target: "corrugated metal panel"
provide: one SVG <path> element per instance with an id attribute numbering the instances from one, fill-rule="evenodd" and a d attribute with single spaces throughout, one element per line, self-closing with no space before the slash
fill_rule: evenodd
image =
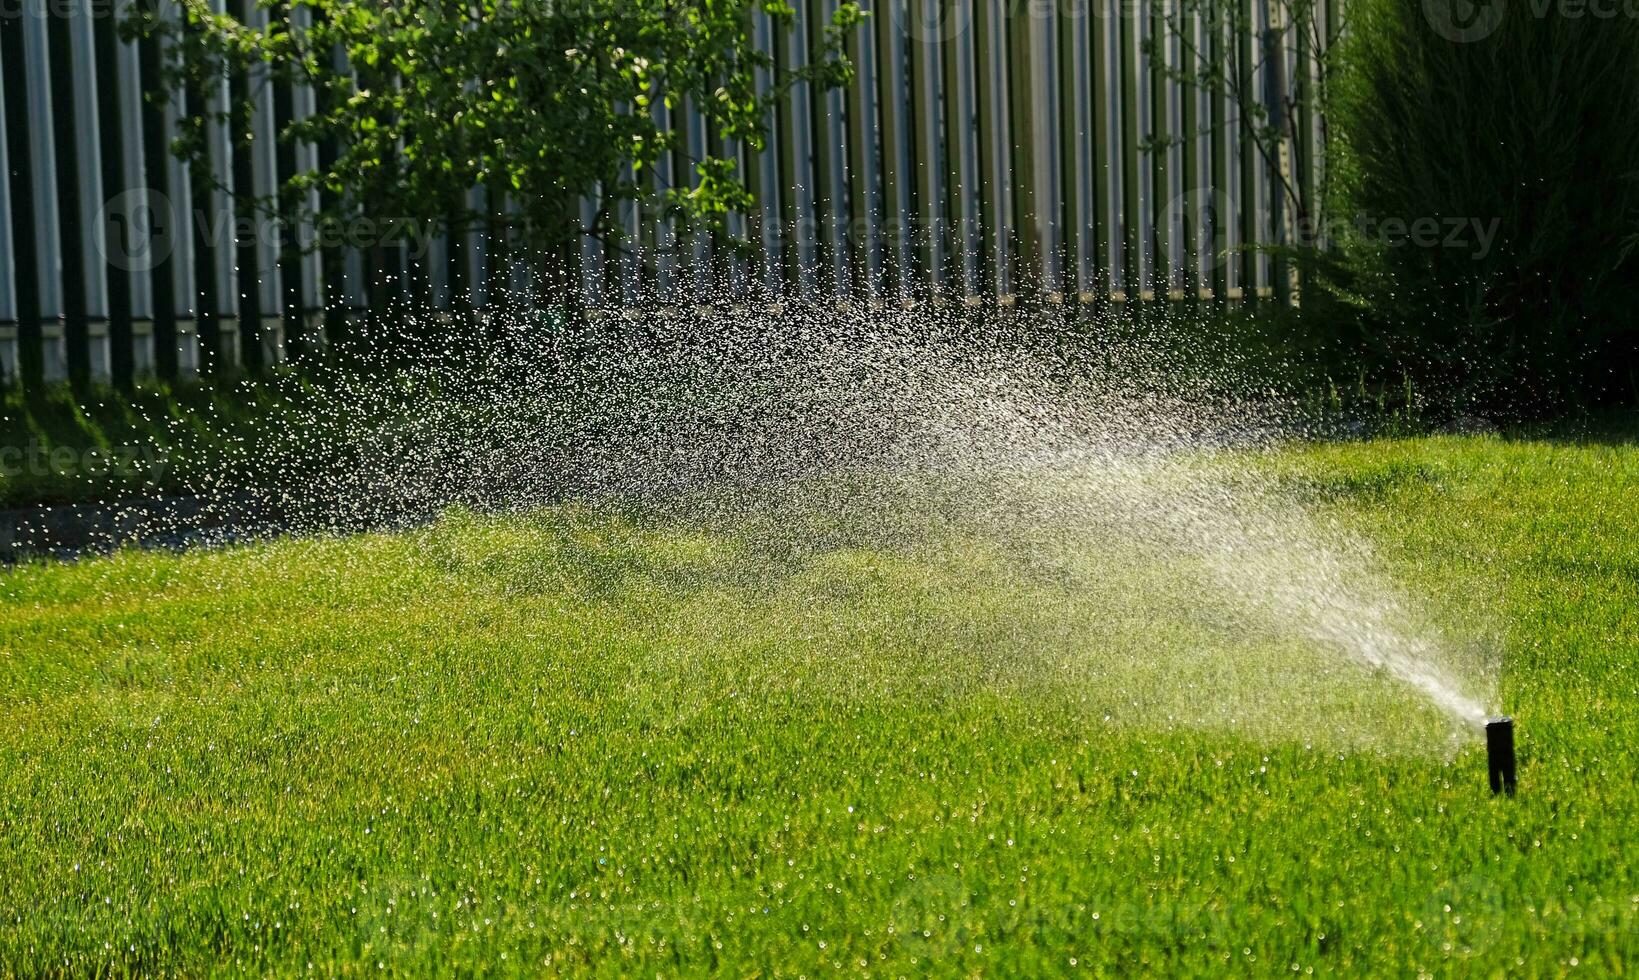
<path id="1" fill-rule="evenodd" d="M 1318 121 L 1305 110 L 1274 163 L 1264 160 L 1232 96 L 1171 77 L 1198 51 L 1229 61 L 1237 84 L 1278 110 L 1287 83 L 1312 86 L 1310 46 L 1335 37 L 1335 0 L 1322 0 L 1314 34 L 1288 46 L 1272 0 L 1239 0 L 1240 35 L 1168 1 L 1073 0 L 1048 8 L 1000 0 L 875 0 L 870 18 L 845 40 L 857 74 L 853 90 L 818 92 L 798 83 L 775 113 L 761 155 L 720 137 L 687 101 L 650 108 L 657 126 L 676 130 L 680 144 L 648 174 L 623 173 L 657 194 L 698 182 L 693 163 L 710 152 L 736 160 L 759 199 L 754 215 L 729 215 L 727 233 L 758 239 L 762 287 L 801 294 L 1006 296 L 1035 287 L 1093 298 L 1118 292 L 1230 295 L 1287 283 L 1266 256 L 1241 247 L 1290 239 L 1298 230 L 1277 181 L 1289 175 L 1310 204 L 1323 175 Z M 326 264 L 306 221 L 282 231 L 264 206 L 291 173 L 317 169 L 320 148 L 307 143 L 279 150 L 274 86 L 288 85 L 290 119 L 316 112 L 316 89 L 302 81 L 274 82 L 266 65 L 254 65 L 242 83 L 254 106 L 243 157 L 224 124 L 205 126 L 210 200 L 198 225 L 189 165 L 160 150 L 178 130 L 187 108 L 180 96 L 151 111 L 140 102 L 150 48 L 111 42 L 85 14 L 93 0 L 78 0 L 69 21 L 52 23 L 46 0 L 24 0 L 28 10 L 7 50 L 22 53 L 4 80 L 30 139 L 0 133 L 0 153 L 26 156 L 32 218 L 26 225 L 0 189 L 0 328 L 38 301 L 45 347 L 45 372 L 57 378 L 66 370 L 62 317 L 84 309 L 88 327 L 114 315 L 133 324 L 131 345 L 152 344 L 149 321 L 163 311 L 176 325 L 176 356 L 160 365 L 187 374 L 196 361 L 193 321 L 203 306 L 228 320 L 239 308 L 246 273 L 270 359 L 279 358 L 284 315 L 314 314 L 323 304 L 325 270 L 340 277 L 328 293 L 348 311 L 362 311 L 374 293 L 367 276 L 402 290 L 405 256 L 396 244 L 380 248 L 381 269 L 352 247 Z M 679 265 L 677 231 L 659 210 L 622 200 L 611 205 L 619 243 L 583 242 L 580 290 L 591 305 L 680 300 L 679 275 L 700 302 L 742 294 L 747 272 L 737 252 L 716 256 L 708 236 L 693 236 Z M 414 257 L 425 297 L 435 308 L 449 307 L 458 281 L 477 306 L 488 300 L 490 258 L 503 258 L 515 290 L 534 293 L 542 264 L 492 218 L 485 188 L 473 188 L 466 202 L 481 224 L 434 238 L 430 254 Z M 785 72 L 803 69 L 839 0 L 819 0 L 791 19 L 752 12 L 752 41 Z M 259 30 L 269 13 L 252 0 L 209 0 Z M 244 271 L 231 238 L 235 213 L 257 226 Z M 232 194 L 236 161 L 265 208 L 254 215 Z M 93 373 L 103 376 L 111 359 L 88 329 L 83 350 Z M 39 259 L 29 283 L 16 280 L 19 247 Z M 226 106 L 229 80 L 202 95 L 211 112 Z M 301 289 L 289 298 L 281 291 L 281 260 Z M 61 188 L 58 161 L 74 161 L 73 188 Z M 311 10 L 299 6 L 289 14 L 293 30 L 310 24 Z M 757 92 L 772 91 L 774 73 L 758 69 Z M 211 294 L 202 298 L 195 268 L 207 271 Z M 177 6 L 161 4 L 160 15 L 176 26 Z M 0 359 L 19 347 L 0 333 Z M 314 191 L 299 210 L 312 214 L 321 202 Z M 589 221 L 605 203 L 591 199 L 583 216 Z M 53 50 L 72 63 L 53 72 Z M 152 353 L 125 360 L 152 365 Z M 352 70 L 337 51 L 335 70 Z M 84 294 L 64 296 L 65 280 Z"/>

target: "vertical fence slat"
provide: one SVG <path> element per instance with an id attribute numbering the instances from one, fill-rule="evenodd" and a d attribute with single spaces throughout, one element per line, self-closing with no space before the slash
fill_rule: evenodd
<path id="1" fill-rule="evenodd" d="M 15 277 L 15 254 L 12 235 L 13 216 L 11 202 L 9 140 L 3 118 L 0 118 L 0 385 L 10 385 L 18 382 L 20 364 L 18 338 L 19 308 Z M 6 105 L 5 73 L 0 70 L 0 108 Z"/>
<path id="2" fill-rule="evenodd" d="M 369 263 L 363 249 L 351 241 L 353 236 L 347 235 L 339 248 L 339 260 L 332 259 L 331 269 L 339 274 L 339 282 L 326 283 L 329 302 L 339 304 L 338 327 L 345 329 L 365 316 L 368 308 L 371 291 Z M 349 87 L 357 86 L 357 74 L 347 57 L 344 49 L 339 45 L 331 50 L 330 63 L 331 70 L 343 78 Z M 327 168 L 334 166 L 341 147 L 328 141 L 325 148 Z M 473 188 L 470 194 L 482 195 L 483 188 Z M 481 278 L 472 281 L 482 284 Z"/>
<path id="3" fill-rule="evenodd" d="M 744 211 L 736 210 L 728 214 L 725 221 L 728 240 L 724 252 L 729 294 L 736 300 L 744 299 L 754 280 L 743 249 L 738 245 L 746 240 L 750 222 L 749 216 Z M 724 139 L 721 151 L 725 160 L 733 161 L 743 171 L 745 156 L 745 146 L 743 141 L 734 139 Z"/>
<path id="4" fill-rule="evenodd" d="M 1253 97 L 1261 106 L 1264 113 L 1260 121 L 1266 127 L 1279 117 L 1271 111 L 1269 99 L 1271 93 L 1267 19 L 1268 7 L 1266 0 L 1254 0 L 1252 34 L 1253 54 Z M 1271 157 L 1271 151 L 1278 152 L 1278 145 L 1271 147 L 1266 135 L 1257 149 L 1253 212 L 1255 224 L 1254 239 L 1261 247 L 1273 244 L 1271 212 L 1272 197 L 1268 192 L 1268 178 L 1277 171 L 1278 165 Z M 1267 251 L 1260 250 L 1255 257 L 1257 294 L 1261 299 L 1273 286 Z"/>
<path id="5" fill-rule="evenodd" d="M 117 233 L 126 238 L 118 244 L 118 255 L 125 257 L 125 294 L 129 324 L 128 351 L 124 352 L 130 375 L 138 377 L 154 374 L 154 257 L 151 246 L 160 230 L 153 227 L 170 216 L 152 199 L 143 133 L 143 48 L 115 40 L 115 98 L 120 124 L 120 168 L 125 218 L 117 228 L 109 227 L 107 233 Z M 132 0 L 117 6 L 118 15 L 125 16 Z"/>
<path id="6" fill-rule="evenodd" d="M 82 321 L 77 327 L 76 370 L 97 381 L 109 381 L 112 376 L 109 343 L 109 295 L 105 244 L 102 239 L 105 197 L 102 176 L 102 137 L 98 99 L 98 80 L 94 32 L 96 9 L 90 0 L 79 0 L 66 17 L 70 56 L 72 114 L 74 134 L 76 226 L 78 231 Z"/>
<path id="7" fill-rule="evenodd" d="M 853 30 L 848 40 L 848 52 L 857 71 L 847 112 L 849 153 L 849 209 L 854 260 L 862 267 L 858 289 L 868 301 L 880 298 L 883 289 L 882 194 L 878 134 L 880 130 L 877 113 L 879 63 L 877 37 L 872 19 Z"/>
<path id="8" fill-rule="evenodd" d="M 1307 12 L 1308 22 L 1296 25 L 1297 33 L 1295 52 L 1295 77 L 1298 88 L 1294 95 L 1298 108 L 1298 150 L 1299 154 L 1297 178 L 1301 196 L 1301 219 L 1311 220 L 1315 212 L 1318 173 L 1317 132 L 1313 101 L 1317 80 L 1314 75 L 1314 61 L 1316 54 L 1314 33 L 1319 24 L 1316 19 L 1322 12 L 1310 7 Z M 1313 237 L 1313 228 L 1297 228 L 1298 234 Z"/>
<path id="9" fill-rule="evenodd" d="M 1165 18 L 1167 0 L 1150 0 L 1150 16 L 1145 22 L 1150 49 L 1147 68 L 1147 130 L 1149 170 L 1148 201 L 1149 238 L 1147 249 L 1150 260 L 1146 286 L 1157 300 L 1167 300 L 1172 284 L 1172 267 L 1174 259 L 1173 216 L 1167 205 L 1173 196 L 1171 161 L 1177 149 L 1173 142 L 1176 135 L 1171 124 L 1173 83 L 1165 72 L 1171 45 Z"/>
<path id="10" fill-rule="evenodd" d="M 1060 298 L 1058 241 L 1060 206 L 1057 177 L 1058 109 L 1056 102 L 1056 55 L 1052 17 L 1025 4 L 1023 21 L 1013 21 L 1013 56 L 1022 59 L 1022 74 L 1015 89 L 1016 102 L 1014 143 L 1022 151 L 1018 164 L 1021 175 L 1018 219 L 1026 263 L 1021 272 L 1034 292 L 1052 301 Z"/>
<path id="11" fill-rule="evenodd" d="M 242 363 L 240 308 L 241 299 L 235 221 L 233 148 L 229 122 L 225 119 L 207 123 L 205 138 L 210 169 L 209 212 L 201 230 L 210 256 L 213 286 L 208 318 L 210 336 L 202 338 L 206 347 L 214 350 L 219 364 L 230 367 Z M 230 80 L 225 74 L 212 83 L 205 104 L 207 111 L 213 114 L 228 112 L 231 104 Z M 212 0 L 211 10 L 219 15 L 227 12 L 226 0 Z"/>
<path id="12" fill-rule="evenodd" d="M 691 191 L 699 187 L 701 178 L 696 165 L 707 156 L 707 137 L 704 118 L 689 99 L 683 99 L 681 113 L 685 130 L 684 159 L 686 185 Z M 712 287 L 710 280 L 711 251 L 709 235 L 697 230 L 690 235 L 691 290 L 693 298 L 697 303 L 707 298 Z M 804 195 L 801 200 L 809 205 L 803 214 L 812 214 L 812 199 Z M 812 254 L 807 261 L 812 272 Z"/>
<path id="13" fill-rule="evenodd" d="M 910 92 L 906 76 L 907 38 L 902 26 L 907 16 L 906 4 L 912 0 L 880 0 L 877 14 L 878 44 L 881 60 L 879 100 L 883 165 L 882 172 L 884 191 L 884 231 L 891 263 L 894 294 L 902 299 L 910 298 L 915 277 L 911 225 L 912 203 Z"/>
<path id="14" fill-rule="evenodd" d="M 672 226 L 661 205 L 650 208 L 645 217 L 645 250 L 652 265 L 652 297 L 659 302 L 670 302 L 672 298 L 675 238 Z M 671 154 L 660 152 L 648 176 L 650 194 L 658 201 L 663 201 L 665 193 L 671 189 L 674 180 Z M 662 98 L 655 98 L 650 107 L 651 121 L 658 132 L 669 132 L 671 128 L 671 114 Z M 749 183 L 754 192 L 758 189 L 754 179 Z"/>
<path id="15" fill-rule="evenodd" d="M 140 131 L 140 66 L 127 73 L 121 58 L 137 49 L 119 40 L 119 25 L 128 12 L 129 0 L 117 0 L 108 8 L 111 15 L 94 17 L 93 38 L 99 78 L 104 79 L 97 97 L 102 143 L 103 192 L 108 195 L 99 228 L 107 252 L 105 264 L 109 291 L 109 326 L 110 376 L 117 381 L 130 381 L 135 376 L 134 353 L 137 345 L 139 309 L 150 306 L 145 261 L 136 262 L 128 246 L 131 239 L 129 226 L 133 220 L 147 221 L 147 193 L 141 189 L 143 165 Z M 140 326 L 151 342 L 151 319 Z M 133 163 L 139 178 L 135 186 L 130 179 Z M 136 87 L 133 93 L 123 91 L 128 81 Z"/>
<path id="16" fill-rule="evenodd" d="M 979 268 L 981 245 L 979 202 L 982 192 L 974 62 L 975 0 L 949 0 L 949 18 L 941 35 L 945 44 L 946 144 L 950 161 L 946 171 L 951 175 L 950 211 L 958 277 L 953 290 L 967 303 L 977 302 L 981 290 Z"/>
<path id="17" fill-rule="evenodd" d="M 1041 179 L 1037 164 L 1040 154 L 1037 139 L 1044 121 L 1036 119 L 1036 102 L 1044 60 L 1039 35 L 1040 19 L 1034 16 L 1029 3 L 1015 5 L 1004 0 L 1006 11 L 1003 22 L 1006 90 L 1008 101 L 1005 137 L 1011 151 L 1010 211 L 1013 231 L 1013 292 L 1043 289 L 1042 209 L 1038 207 Z"/>
<path id="18" fill-rule="evenodd" d="M 187 112 L 184 93 L 177 92 L 162 103 L 159 115 L 159 140 L 150 155 L 161 157 L 166 175 L 165 191 L 170 199 L 170 256 L 167 260 L 167 286 L 170 300 L 166 328 L 156 340 L 159 371 L 167 377 L 191 377 L 198 373 L 198 277 L 193 261 L 193 167 L 170 151 L 170 140 Z M 172 5 L 161 5 L 161 16 L 173 28 L 180 24 L 180 12 Z M 166 44 L 161 43 L 161 65 L 166 55 Z"/>
<path id="19" fill-rule="evenodd" d="M 38 382 L 38 345 L 39 327 L 35 293 L 37 279 L 31 215 L 33 197 L 30 161 L 26 58 L 21 28 L 0 29 L 0 83 L 11 98 L 0 100 L 0 128 L 6 128 L 7 166 L 0 178 L 6 185 L 8 212 L 6 225 L 11 247 L 10 278 L 14 310 L 9 329 L 0 329 L 0 336 L 10 341 L 0 344 L 0 353 L 11 356 L 6 382 L 17 386 Z"/>
<path id="20" fill-rule="evenodd" d="M 819 222 L 816 218 L 816 188 L 813 139 L 814 117 L 812 83 L 802 82 L 792 87 L 784 115 L 784 149 L 788 163 L 784 176 L 789 192 L 784 232 L 790 236 L 793 249 L 795 283 L 800 296 L 810 298 L 816 294 Z M 808 25 L 799 8 L 799 14 L 792 18 L 785 33 L 784 64 L 788 71 L 800 70 L 809 64 Z"/>
<path id="21" fill-rule="evenodd" d="M 636 303 L 641 290 L 641 220 L 636 192 L 638 176 L 633 164 L 629 161 L 621 163 L 618 173 L 618 180 L 630 193 L 613 204 L 612 222 L 619 238 L 612 238 L 617 292 L 624 304 Z M 631 104 L 622 102 L 618 110 L 623 114 L 631 114 L 639 110 Z"/>
<path id="22" fill-rule="evenodd" d="M 262 364 L 277 364 L 284 359 L 283 285 L 279 261 L 279 243 L 282 239 L 281 224 L 274 206 L 278 185 L 277 132 L 273 85 L 269 68 L 264 62 L 252 64 L 247 74 L 248 94 L 252 104 L 250 157 L 252 190 L 258 209 L 250 215 L 255 232 L 251 250 L 254 257 L 252 269 L 257 281 L 255 327 L 257 353 Z M 241 0 L 245 4 L 244 21 L 252 30 L 265 30 L 269 23 L 268 11 L 255 0 Z"/>
<path id="23" fill-rule="evenodd" d="M 445 313 L 451 308 L 452 290 L 451 272 L 453 259 L 450 236 L 440 233 L 424 240 L 422 261 L 426 269 L 427 285 L 427 301 L 433 314 Z M 310 315 L 305 312 L 308 295 L 307 277 L 303 275 L 302 298 L 305 316 Z M 307 334 L 308 343 L 322 344 L 322 339 Z M 309 322 L 309 328 L 317 326 L 317 322 Z"/>
<path id="24" fill-rule="evenodd" d="M 465 229 L 465 283 L 468 294 L 461 299 L 472 309 L 481 310 L 489 304 L 490 279 L 493 271 L 491 242 L 486 232 L 486 217 L 489 211 L 489 201 L 487 189 L 482 184 L 469 189 L 466 195 L 466 205 L 471 226 Z"/>
<path id="25" fill-rule="evenodd" d="M 598 185 L 592 194 L 582 198 L 580 205 L 580 220 L 583 231 L 579 245 L 579 263 L 581 302 L 586 308 L 597 308 L 603 306 L 605 301 L 605 279 L 604 250 L 601 242 L 591 234 L 584 231 L 592 228 L 597 221 L 602 200 L 602 187 Z M 520 261 L 514 261 L 514 283 L 517 288 L 518 267 L 525 264 Z M 550 291 L 554 284 L 548 283 L 545 287 Z"/>
<path id="26" fill-rule="evenodd" d="M 539 257 L 528 254 L 521 226 L 522 206 L 514 194 L 505 194 L 499 207 L 502 229 L 499 236 L 504 245 L 505 276 L 503 286 L 509 301 L 516 302 L 526 301 L 533 296 L 538 285 L 549 291 L 570 288 L 570 282 L 538 282 L 538 274 L 531 261 Z M 582 251 L 582 265 L 587 261 L 601 261 L 601 250 L 593 249 L 589 255 Z M 587 212 L 589 202 L 583 200 L 581 214 L 583 223 L 590 221 L 594 215 Z M 582 289 L 587 288 L 583 279 Z"/>
<path id="27" fill-rule="evenodd" d="M 1169 158 L 1169 200 L 1176 201 L 1169 220 L 1171 263 L 1170 288 L 1173 299 L 1193 298 L 1196 294 L 1194 263 L 1198 255 L 1193 237 L 1197 227 L 1196 213 L 1200 196 L 1198 192 L 1199 170 L 1196 159 L 1199 143 L 1196 132 L 1195 88 L 1182 74 L 1185 68 L 1184 58 L 1193 37 L 1191 14 L 1174 0 L 1167 4 L 1169 11 L 1167 57 L 1169 80 L 1168 91 L 1169 109 L 1167 120 L 1174 146 Z"/>
<path id="28" fill-rule="evenodd" d="M 1042 264 L 1050 298 L 1074 300 L 1077 288 L 1075 244 L 1077 239 L 1075 220 L 1074 152 L 1077 140 L 1075 101 L 1067 101 L 1064 82 L 1073 76 L 1073 30 L 1064 9 L 1075 0 L 1066 0 L 1066 4 L 1054 4 L 1050 11 L 1038 13 L 1038 45 L 1044 57 L 1036 72 L 1042 100 L 1038 105 L 1038 197 L 1043 239 Z"/>
<path id="29" fill-rule="evenodd" d="M 757 169 L 757 185 L 759 189 L 759 230 L 763 285 L 771 293 L 783 288 L 785 263 L 782 227 L 784 204 L 781 192 L 781 163 L 787 151 L 780 121 L 781 112 L 774 111 L 766 126 L 766 144 Z M 753 13 L 753 41 L 758 51 L 777 61 L 777 49 L 774 41 L 772 17 L 759 5 Z M 759 98 L 765 98 L 774 86 L 773 69 L 759 66 L 754 73 L 754 85 Z"/>
<path id="30" fill-rule="evenodd" d="M 1136 178 L 1137 209 L 1131 219 L 1137 230 L 1137 248 L 1135 254 L 1135 275 L 1137 288 L 1130 298 L 1139 299 L 1153 296 L 1155 261 L 1155 213 L 1154 196 L 1156 168 L 1152 143 L 1154 136 L 1154 105 L 1152 64 L 1144 49 L 1151 37 L 1151 19 L 1150 6 L 1135 7 L 1133 22 L 1136 56 L 1134 102 L 1131 108 L 1137 127 L 1135 139 L 1138 162 Z"/>
<path id="31" fill-rule="evenodd" d="M 1259 257 L 1254 249 L 1259 242 L 1258 175 L 1261 168 L 1254 132 L 1256 121 L 1247 108 L 1256 99 L 1254 53 L 1256 49 L 1253 15 L 1253 0 L 1237 0 L 1238 18 L 1235 42 L 1239 99 L 1236 106 L 1238 146 L 1237 162 L 1239 171 L 1239 226 L 1237 230 L 1237 244 L 1240 260 L 1237 264 L 1242 299 L 1250 301 L 1257 299 Z"/>
<path id="32" fill-rule="evenodd" d="M 1231 190 L 1233 119 L 1229 103 L 1231 97 L 1226 83 L 1221 90 L 1207 89 L 1210 121 L 1211 187 L 1207 215 L 1210 225 L 1207 236 L 1207 275 L 1214 299 L 1221 302 L 1230 297 L 1230 252 L 1235 212 Z M 1210 33 L 1206 49 L 1211 65 L 1224 65 L 1230 50 L 1229 26 L 1220 19 L 1209 19 L 1205 26 Z"/>
<path id="33" fill-rule="evenodd" d="M 304 192 L 293 238 L 299 254 L 297 259 L 301 282 L 298 314 L 304 322 L 303 334 L 308 344 L 321 347 L 325 344 L 323 313 L 323 261 L 315 246 L 315 229 L 312 222 L 320 207 L 319 190 L 315 186 Z M 316 94 L 311 84 L 298 77 L 291 86 L 292 118 L 298 122 L 312 118 L 318 111 Z M 319 168 L 319 147 L 314 141 L 298 140 L 294 148 L 295 165 L 298 173 L 312 173 Z M 295 6 L 290 9 L 292 29 L 306 33 L 312 26 L 312 9 L 306 6 Z M 447 261 L 441 266 L 446 289 L 449 270 Z M 449 251 L 447 241 L 444 250 L 446 260 Z"/>
<path id="34" fill-rule="evenodd" d="M 1064 219 L 1067 231 L 1066 256 L 1072 263 L 1073 275 L 1067 275 L 1066 289 L 1073 287 L 1079 303 L 1093 300 L 1097 254 L 1095 163 L 1095 109 L 1098 92 L 1093 80 L 1096 67 L 1092 53 L 1092 0 L 1071 0 L 1060 11 L 1061 94 L 1072 110 L 1062 114 L 1065 120 L 1063 149 L 1067 174 Z"/>
<path id="35" fill-rule="evenodd" d="M 50 86 L 52 78 L 47 27 L 50 14 L 46 0 L 31 0 L 22 22 L 26 85 L 26 102 L 30 136 L 29 142 L 34 262 L 36 269 L 35 295 L 38 322 L 32 325 L 39 351 L 41 377 L 47 381 L 62 380 L 67 374 L 62 283 L 63 264 L 62 241 L 57 204 L 57 165 Z"/>
<path id="36" fill-rule="evenodd" d="M 1183 143 L 1180 149 L 1180 173 L 1176 182 L 1182 203 L 1178 231 L 1180 270 L 1178 285 L 1188 300 L 1198 299 L 1202 288 L 1200 235 L 1203 225 L 1203 209 L 1211 196 L 1202 192 L 1203 169 L 1201 155 L 1205 142 L 1201 133 L 1201 89 L 1192 81 L 1195 53 L 1201 49 L 1200 17 L 1194 9 L 1183 7 L 1178 10 L 1179 37 L 1174 49 L 1174 64 L 1180 71 L 1184 80 L 1179 86 L 1177 124 Z"/>
<path id="37" fill-rule="evenodd" d="M 343 269 L 343 286 L 342 293 L 346 316 L 362 316 L 368 308 L 369 300 L 369 286 L 364 253 L 360 248 L 349 247 L 344 250 Z"/>
<path id="38" fill-rule="evenodd" d="M 986 240 L 985 266 L 990 272 L 989 284 L 997 299 L 1010 297 L 1014 284 L 1010 268 L 1013 259 L 1012 236 L 1012 211 L 1013 203 L 1008 111 L 1006 0 L 977 0 L 983 5 L 976 35 L 976 61 L 984 82 L 979 86 L 983 96 L 980 113 L 983 178 L 982 211 Z"/>
<path id="39" fill-rule="evenodd" d="M 942 74 L 942 46 L 939 42 L 939 0 L 908 0 L 910 17 L 913 94 L 915 126 L 915 196 L 917 211 L 916 225 L 921 247 L 918 261 L 926 294 L 935 297 L 943 296 L 948 270 L 945 176 L 947 172 L 943 134 L 943 109 L 940 90 Z"/>
<path id="40" fill-rule="evenodd" d="M 1221 219 L 1223 251 L 1219 261 L 1222 266 L 1221 276 L 1225 287 L 1222 299 L 1241 299 L 1241 265 L 1240 238 L 1242 203 L 1240 191 L 1242 163 L 1242 127 L 1238 98 L 1239 63 L 1238 40 L 1228 19 L 1218 27 L 1217 39 L 1227 65 L 1225 89 L 1219 104 L 1222 117 L 1221 162 L 1225 211 Z"/>
<path id="41" fill-rule="evenodd" d="M 1093 202 L 1094 294 L 1115 290 L 1118 281 L 1116 274 L 1116 256 L 1119 250 L 1118 194 L 1119 184 L 1119 123 L 1114 101 L 1119 90 L 1119 57 L 1116 51 L 1120 21 L 1112 22 L 1112 0 L 1088 0 L 1091 37 L 1090 56 L 1094 62 L 1091 79 Z"/>
<path id="42" fill-rule="evenodd" d="M 1118 0 L 1112 0 L 1115 7 L 1120 61 L 1120 89 L 1117 105 L 1120 122 L 1120 203 L 1118 223 L 1121 243 L 1120 281 L 1125 299 L 1137 300 L 1142 288 L 1142 267 L 1140 252 L 1142 234 L 1139 142 L 1141 138 L 1140 99 L 1140 80 L 1142 76 L 1142 53 L 1139 46 L 1139 28 L 1143 19 L 1137 5 Z"/>
<path id="43" fill-rule="evenodd" d="M 1049 302 L 1061 302 L 1068 288 L 1064 275 L 1064 244 L 1072 239 L 1065 227 L 1066 190 L 1063 180 L 1063 153 L 1072 143 L 1064 138 L 1064 126 L 1073 124 L 1073 114 L 1063 111 L 1060 95 L 1060 79 L 1059 18 L 1054 9 L 1038 10 L 1030 17 L 1029 34 L 1032 147 L 1033 197 L 1029 210 L 1033 218 L 1036 259 L 1032 274 L 1041 278 L 1040 291 Z"/>
<path id="44" fill-rule="evenodd" d="M 821 217 L 818 237 L 828 259 L 829 268 L 826 277 L 832 291 L 839 295 L 849 291 L 850 269 L 847 212 L 847 125 L 844 93 L 839 88 L 823 92 L 816 115 L 815 140 L 816 196 Z M 815 39 L 820 37 L 838 6 L 838 0 L 825 0 L 810 5 L 814 22 L 805 26 Z"/>
<path id="45" fill-rule="evenodd" d="M 1290 240 L 1287 225 L 1289 214 L 1282 182 L 1291 178 L 1292 143 L 1286 106 L 1287 98 L 1286 83 L 1288 66 L 1281 4 L 1260 0 L 1262 37 L 1264 41 L 1264 63 L 1263 82 L 1264 98 L 1269 120 L 1278 130 L 1267 180 L 1262 182 L 1267 213 L 1266 240 L 1273 245 L 1284 245 Z M 1275 299 L 1283 303 L 1290 298 L 1287 262 L 1282 254 L 1269 259 L 1269 286 Z"/>

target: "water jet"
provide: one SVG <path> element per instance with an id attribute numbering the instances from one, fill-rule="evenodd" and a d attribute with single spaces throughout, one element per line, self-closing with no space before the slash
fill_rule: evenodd
<path id="1" fill-rule="evenodd" d="M 1516 764 L 1513 719 L 1507 715 L 1487 720 L 1485 726 L 1490 786 L 1493 794 L 1514 795 L 1516 787 Z"/>

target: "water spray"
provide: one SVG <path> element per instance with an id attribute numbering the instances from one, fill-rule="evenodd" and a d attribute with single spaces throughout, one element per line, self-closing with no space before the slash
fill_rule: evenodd
<path id="1" fill-rule="evenodd" d="M 1490 786 L 1494 794 L 1514 795 L 1516 788 L 1516 765 L 1513 718 L 1506 716 L 1488 719 L 1485 726 Z"/>

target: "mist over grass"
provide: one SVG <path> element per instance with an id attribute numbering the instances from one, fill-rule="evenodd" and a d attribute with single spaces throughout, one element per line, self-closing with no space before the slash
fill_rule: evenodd
<path id="1" fill-rule="evenodd" d="M 193 494 L 256 495 L 286 522 L 276 539 L 176 554 L 130 550 L 69 564 L 27 564 L 0 574 L 0 847 L 13 857 L 0 888 L 0 973 L 223 972 L 863 972 L 1384 972 L 1615 969 L 1634 958 L 1639 882 L 1623 848 L 1633 825 L 1634 530 L 1639 458 L 1628 444 L 1463 438 L 1322 442 L 1301 403 L 1161 334 L 1081 336 L 1060 326 L 975 334 L 963 323 L 784 312 L 566 327 L 501 321 L 500 336 L 429 349 L 420 361 L 347 367 L 281 401 L 290 421 L 187 484 Z M 1486 794 L 1473 716 L 1500 708 L 1520 719 L 1523 795 L 1507 804 Z"/>
<path id="2" fill-rule="evenodd" d="M 1237 458 L 1373 544 L 1386 578 L 1462 609 L 1486 595 L 1507 657 L 1502 702 L 1520 718 L 1523 791 L 1506 804 L 1485 792 L 1483 759 L 1470 742 L 1450 754 L 1443 721 L 1385 677 L 1335 684 L 1311 646 L 1239 628 L 1245 610 L 1169 602 L 1193 577 L 1090 550 L 1081 566 L 938 505 L 880 535 L 881 489 L 822 529 L 795 522 L 802 502 L 771 501 L 763 522 L 581 503 L 511 515 L 458 511 L 419 531 L 18 568 L 1 579 L 0 843 L 11 857 L 0 885 L 0 970 L 19 973 L 228 969 L 232 972 L 539 971 L 853 970 L 894 973 L 1100 969 L 1424 972 L 1616 970 L 1634 957 L 1639 879 L 1631 862 L 1634 618 L 1632 449 L 1437 439 L 1297 449 Z"/>

